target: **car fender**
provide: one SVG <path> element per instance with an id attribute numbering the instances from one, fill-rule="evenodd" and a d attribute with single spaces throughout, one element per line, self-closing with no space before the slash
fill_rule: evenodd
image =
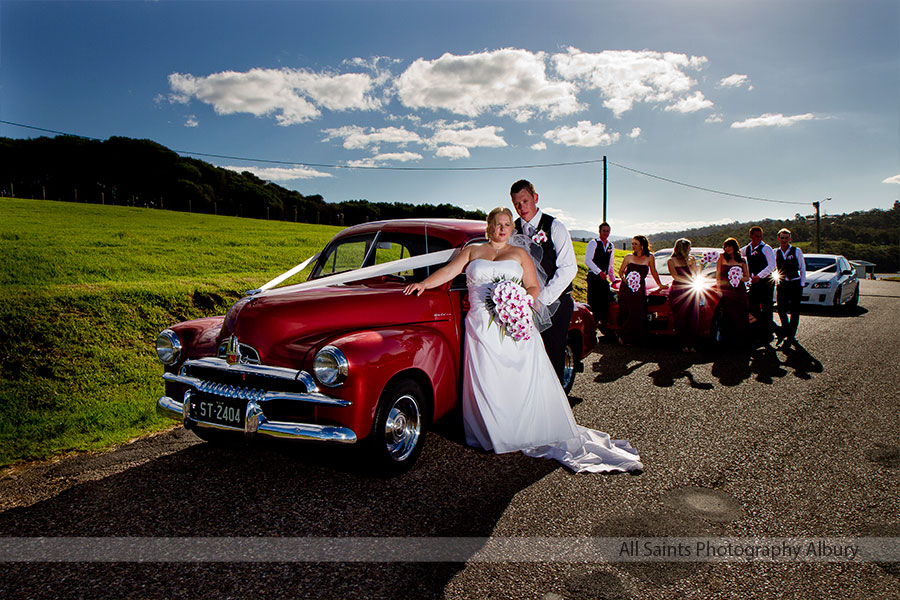
<path id="1" fill-rule="evenodd" d="M 320 392 L 353 401 L 352 416 L 347 420 L 347 408 L 321 408 L 318 414 L 320 419 L 339 418 L 362 439 L 370 433 L 380 395 L 388 383 L 397 376 L 408 376 L 416 379 L 432 400 L 430 408 L 432 420 L 440 418 L 456 405 L 458 399 L 460 351 L 459 338 L 454 321 L 446 321 L 428 326 L 409 326 L 358 331 L 328 340 L 327 344 L 341 350 L 349 364 L 348 378 L 342 385 L 332 388 L 320 386 Z"/>

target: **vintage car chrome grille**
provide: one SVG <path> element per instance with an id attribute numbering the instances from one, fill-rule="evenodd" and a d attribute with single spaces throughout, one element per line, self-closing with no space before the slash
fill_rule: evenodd
<path id="1" fill-rule="evenodd" d="M 214 366 L 203 365 L 192 361 L 183 368 L 182 374 L 200 380 L 204 386 L 225 392 L 218 395 L 228 395 L 226 390 L 235 389 L 246 390 L 245 394 L 257 390 L 261 393 L 274 390 L 286 392 L 303 393 L 314 391 L 301 379 L 289 379 L 285 377 L 269 375 L 262 371 L 258 372 L 252 372 L 236 369 L 224 369 Z M 207 393 L 217 393 L 212 390 Z"/>
<path id="2" fill-rule="evenodd" d="M 320 392 L 313 377 L 305 371 L 273 366 L 238 364 L 229 365 L 225 360 L 211 357 L 187 360 L 178 373 L 164 373 L 163 378 L 168 381 L 188 386 L 200 394 L 248 402 L 269 403 L 286 401 L 312 405 L 343 406 L 351 405 L 352 401 L 325 395 Z"/>

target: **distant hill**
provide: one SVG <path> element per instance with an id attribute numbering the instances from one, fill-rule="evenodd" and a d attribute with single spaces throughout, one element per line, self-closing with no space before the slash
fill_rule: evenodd
<path id="1" fill-rule="evenodd" d="M 18 139 L 0 138 L 0 196 L 149 207 L 192 212 L 335 225 L 349 225 L 372 220 L 414 217 L 437 217 L 485 219 L 483 211 L 470 211 L 451 205 L 414 205 L 406 203 L 372 203 L 363 199 L 327 203 L 320 194 L 306 195 L 263 180 L 246 171 L 241 173 L 221 168 L 191 157 L 184 157 L 156 142 L 114 136 L 104 141 L 69 136 L 59 136 L 52 138 Z"/>
<path id="2" fill-rule="evenodd" d="M 588 241 L 597 237 L 597 231 L 579 230 L 570 230 L 570 235 L 574 241 Z M 621 240 L 626 240 L 631 238 L 611 235 L 609 240 L 615 243 Z"/>
<path id="3" fill-rule="evenodd" d="M 900 268 L 900 201 L 896 201 L 891 209 L 875 209 L 837 215 L 821 216 L 820 224 L 821 253 L 841 254 L 851 260 L 865 260 L 876 264 L 875 270 L 881 272 L 897 272 Z M 816 253 L 816 223 L 814 218 L 797 214 L 793 220 L 769 220 L 702 227 L 676 232 L 665 232 L 648 236 L 652 246 L 659 249 L 672 247 L 677 239 L 684 237 L 690 239 L 695 246 L 720 247 L 726 238 L 735 237 L 741 245 L 747 244 L 749 228 L 753 225 L 759 225 L 763 228 L 765 242 L 777 247 L 777 231 L 784 227 L 791 231 L 793 243 L 807 253 Z"/>

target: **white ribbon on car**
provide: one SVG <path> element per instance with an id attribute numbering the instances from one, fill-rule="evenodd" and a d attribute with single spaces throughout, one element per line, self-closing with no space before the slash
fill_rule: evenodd
<path id="1" fill-rule="evenodd" d="M 261 287 L 259 291 L 271 295 L 290 293 L 307 289 L 318 288 L 387 275 L 409 270 L 442 264 L 450 260 L 459 250 L 454 248 L 437 252 L 401 259 L 319 278 L 309 281 L 276 289 L 270 289 L 292 275 L 301 271 L 318 256 L 318 254 Z"/>

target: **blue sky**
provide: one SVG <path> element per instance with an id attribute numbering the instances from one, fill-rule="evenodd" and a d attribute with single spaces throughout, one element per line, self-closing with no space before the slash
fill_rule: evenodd
<path id="1" fill-rule="evenodd" d="M 595 229 L 602 217 L 601 170 L 599 163 L 536 168 L 525 166 L 609 160 L 607 216 L 615 235 L 650 233 L 702 224 L 812 214 L 811 202 L 832 198 L 822 206 L 828 214 L 889 207 L 900 197 L 900 4 L 894 0 L 651 0 L 575 2 L 347 2 L 26 2 L 1 0 L 0 5 L 0 120 L 103 139 L 114 135 L 151 139 L 175 150 L 306 164 L 427 169 L 409 171 L 318 167 L 203 158 L 220 166 L 252 171 L 283 186 L 335 202 L 363 198 L 373 201 L 452 204 L 486 210 L 509 202 L 508 185 L 521 177 L 535 182 L 541 207 L 576 229 Z M 711 193 L 645 176 L 630 169 L 709 189 L 777 201 L 769 202 Z M 40 132 L 0 123 L 0 137 L 35 138 Z"/>

